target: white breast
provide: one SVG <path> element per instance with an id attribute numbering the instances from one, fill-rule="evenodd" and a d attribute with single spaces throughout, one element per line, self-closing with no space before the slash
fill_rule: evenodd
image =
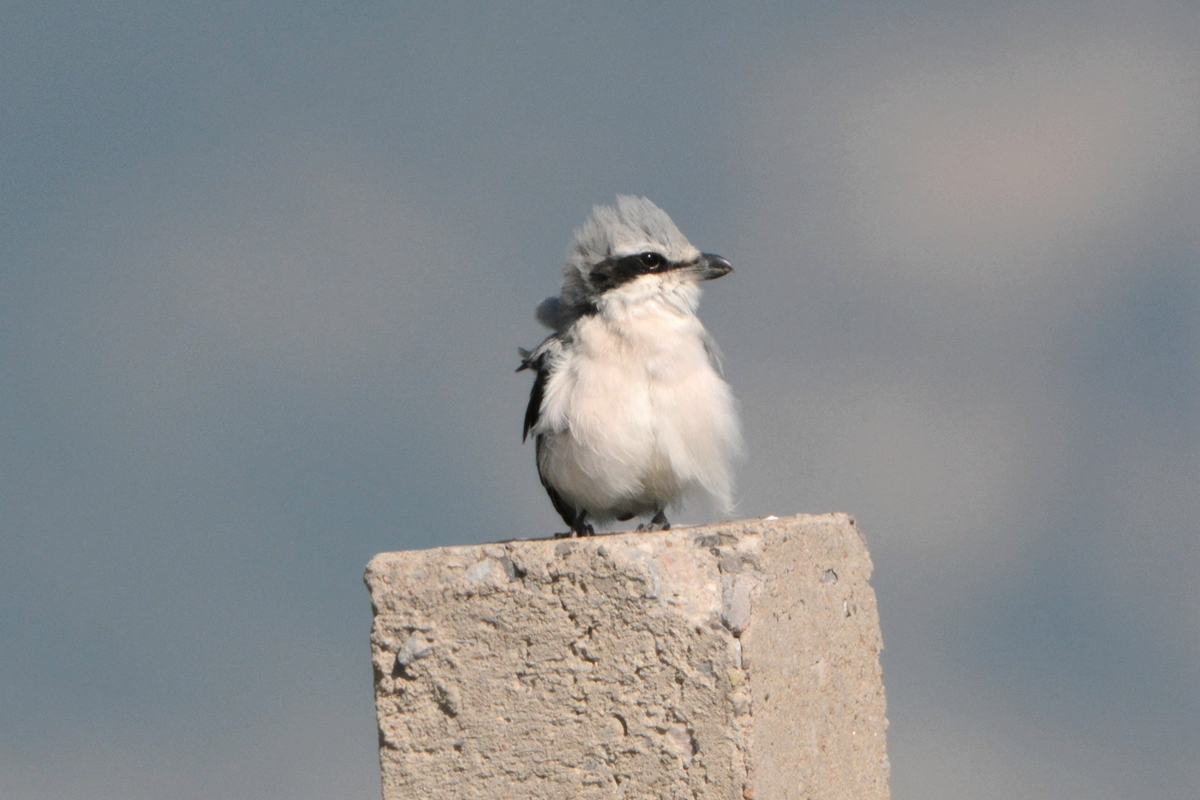
<path id="1" fill-rule="evenodd" d="M 544 436 L 539 464 L 542 473 L 565 499 L 583 508 L 597 521 L 627 514 L 643 515 L 682 501 L 684 496 L 698 491 L 710 495 L 723 511 L 730 505 L 732 488 L 730 459 L 740 449 L 740 436 L 732 393 L 711 364 L 704 343 L 704 331 L 696 315 L 674 303 L 643 301 L 580 319 L 569 333 L 575 340 L 547 381 L 540 421 L 534 431 Z"/>

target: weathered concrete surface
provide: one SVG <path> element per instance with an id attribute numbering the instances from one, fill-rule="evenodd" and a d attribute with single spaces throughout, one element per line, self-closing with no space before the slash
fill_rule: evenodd
<path id="1" fill-rule="evenodd" d="M 571 540 L 537 540 L 378 555 L 365 574 L 375 611 L 372 641 L 384 798 L 653 798 L 795 800 L 887 798 L 886 716 L 879 653 L 881 646 L 869 554 L 850 516 L 832 515 L 737 521 L 658 533 L 626 533 Z"/>

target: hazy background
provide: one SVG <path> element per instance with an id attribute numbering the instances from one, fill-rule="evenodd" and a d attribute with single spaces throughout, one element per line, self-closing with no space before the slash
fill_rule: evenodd
<path id="1" fill-rule="evenodd" d="M 0 12 L 0 790 L 4 798 L 375 798 L 379 793 L 363 568 L 374 552 L 546 534 L 560 528 L 519 434 L 531 377 L 515 374 L 516 348 L 540 341 L 533 307 L 558 288 L 566 243 L 594 204 L 628 191 L 655 199 L 700 248 L 727 256 L 738 271 L 707 287 L 701 314 L 726 353 L 728 378 L 742 401 L 750 457 L 740 474 L 741 515 L 845 510 L 858 516 L 877 566 L 895 800 L 1200 797 L 1200 11 L 1194 2 L 1047 3 L 763 4 L 726 10 L 691 4 L 499 4 L 123 2 L 8 2 Z"/>

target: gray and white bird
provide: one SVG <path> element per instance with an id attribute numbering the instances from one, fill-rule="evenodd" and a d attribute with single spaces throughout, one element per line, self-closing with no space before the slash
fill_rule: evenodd
<path id="1" fill-rule="evenodd" d="M 576 231 L 568 252 L 561 296 L 549 298 L 538 307 L 537 320 L 554 331 L 534 351 L 521 350 L 521 369 L 537 371 L 524 421 L 524 438 L 534 435 L 539 476 L 556 509 L 570 528 L 570 535 L 593 535 L 595 524 L 651 516 L 638 530 L 669 529 L 665 511 L 692 496 L 706 497 L 723 513 L 732 505 L 732 462 L 742 449 L 735 398 L 722 376 L 718 349 L 696 315 L 701 283 L 733 271 L 727 259 L 695 249 L 663 210 L 644 197 L 618 196 L 616 206 L 595 205 L 591 217 Z"/>

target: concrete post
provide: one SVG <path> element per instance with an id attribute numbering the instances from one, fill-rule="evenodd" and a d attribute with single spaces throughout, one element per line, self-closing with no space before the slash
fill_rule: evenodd
<path id="1" fill-rule="evenodd" d="M 724 800 L 887 799 L 886 715 L 879 655 L 881 645 L 869 554 L 850 516 L 835 514 L 736 521 L 664 532 L 611 534 L 582 539 L 521 541 L 377 555 L 365 573 L 375 613 L 372 643 L 384 799 L 429 798 L 519 799 L 524 798 L 720 798 Z"/>

